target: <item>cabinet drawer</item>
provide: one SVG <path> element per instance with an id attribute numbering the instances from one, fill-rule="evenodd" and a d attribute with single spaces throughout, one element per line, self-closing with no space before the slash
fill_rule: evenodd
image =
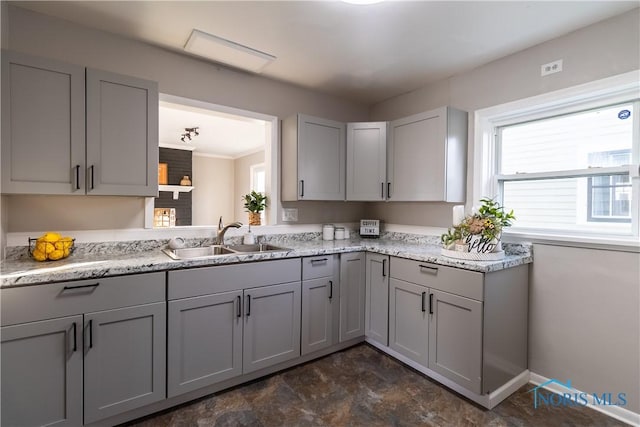
<path id="1" fill-rule="evenodd" d="M 321 255 L 323 256 L 307 257 L 302 259 L 302 279 L 305 280 L 331 276 L 334 274 L 336 264 L 338 255 Z"/>
<path id="2" fill-rule="evenodd" d="M 168 299 L 172 300 L 231 291 L 260 286 L 300 281 L 301 273 L 300 257 L 289 259 L 239 264 L 174 271 L 168 272 Z"/>
<path id="3" fill-rule="evenodd" d="M 448 292 L 469 298 L 482 301 L 483 299 L 483 285 L 484 277 L 483 273 L 470 271 L 431 263 L 415 261 L 396 257 L 392 257 L 390 264 L 390 276 L 408 282 L 413 283 Z"/>
<path id="4" fill-rule="evenodd" d="M 3 326 L 12 324 L 28 322 L 103 310 L 164 301 L 166 297 L 164 271 L 156 273 L 133 275 L 37 285 L 24 287 L 8 288 L 0 290 L 1 308 L 1 322 Z"/>

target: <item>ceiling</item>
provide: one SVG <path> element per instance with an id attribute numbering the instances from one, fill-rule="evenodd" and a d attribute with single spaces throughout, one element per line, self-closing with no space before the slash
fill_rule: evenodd
<path id="1" fill-rule="evenodd" d="M 263 70 L 262 75 L 369 104 L 374 103 L 417 88 L 434 81 L 454 75 L 637 7 L 638 1 L 386 1 L 378 4 L 358 5 L 335 1 L 44 1 L 11 2 L 19 6 L 181 52 L 193 29 L 198 29 L 275 56 L 276 60 Z"/>
<path id="2" fill-rule="evenodd" d="M 173 148 L 194 148 L 194 155 L 206 155 L 227 158 L 236 158 L 265 149 L 266 135 L 266 122 L 260 120 L 233 115 L 195 107 L 160 101 L 159 112 L 159 142 L 161 146 L 169 145 Z M 187 139 L 182 143 L 181 136 L 187 128 L 198 127 L 199 136 L 193 136 L 191 142 Z"/>

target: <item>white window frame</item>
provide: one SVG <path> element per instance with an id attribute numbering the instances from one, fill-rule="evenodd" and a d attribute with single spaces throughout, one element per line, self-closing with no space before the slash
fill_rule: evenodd
<path id="1" fill-rule="evenodd" d="M 534 173 L 511 175 L 497 175 L 498 155 L 497 131 L 499 127 L 571 113 L 634 100 L 640 98 L 640 69 L 631 72 L 553 92 L 476 111 L 474 117 L 473 184 L 471 205 L 478 205 L 481 198 L 500 196 L 500 179 L 516 180 L 603 175 L 628 171 L 632 181 L 632 233 L 628 236 L 587 236 L 568 233 L 563 235 L 551 230 L 528 230 L 506 229 L 504 233 L 506 238 L 520 238 L 535 241 L 565 243 L 580 243 L 629 246 L 640 249 L 639 225 L 640 219 L 640 143 L 634 140 L 632 151 L 632 165 L 623 167 L 598 168 L 591 171 L 582 170 L 545 173 Z M 640 135 L 640 111 L 635 110 L 632 118 L 634 136 Z"/>

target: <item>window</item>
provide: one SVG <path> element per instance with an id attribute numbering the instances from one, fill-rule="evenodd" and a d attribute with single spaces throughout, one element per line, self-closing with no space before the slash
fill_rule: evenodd
<path id="1" fill-rule="evenodd" d="M 517 218 L 509 232 L 533 235 L 622 240 L 638 241 L 639 181 L 638 161 L 640 157 L 640 106 L 637 76 L 627 76 L 628 83 L 604 90 L 600 83 L 598 91 L 590 93 L 587 88 L 566 90 L 477 112 L 478 125 L 476 143 L 480 147 L 475 156 L 476 171 L 474 187 L 474 199 L 484 196 L 496 196 L 506 208 L 514 210 Z"/>
<path id="2" fill-rule="evenodd" d="M 250 168 L 250 190 L 255 191 L 259 193 L 266 194 L 266 175 L 265 166 L 264 162 L 259 164 L 251 165 Z M 266 224 L 266 211 L 262 210 L 260 216 L 262 224 Z M 269 200 L 267 200 L 267 204 L 269 204 Z"/>

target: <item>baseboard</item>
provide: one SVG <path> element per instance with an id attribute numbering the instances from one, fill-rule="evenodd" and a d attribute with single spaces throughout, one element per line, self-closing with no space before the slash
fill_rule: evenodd
<path id="1" fill-rule="evenodd" d="M 604 406 L 594 404 L 593 396 L 586 393 L 586 395 L 588 402 L 586 406 L 627 424 L 634 426 L 640 426 L 640 414 L 631 411 L 619 406 Z M 551 379 L 538 374 L 531 373 L 530 378 L 530 382 L 536 385 L 540 385 L 549 381 Z M 552 392 L 561 394 L 566 393 L 567 390 L 559 385 L 554 383 L 550 383 L 542 387 Z M 580 394 L 583 393 L 576 389 L 571 395 Z"/>
<path id="2" fill-rule="evenodd" d="M 529 371 L 526 370 L 520 373 L 496 390 L 489 394 L 482 395 L 471 391 L 436 372 L 412 360 L 390 348 L 370 338 L 366 338 L 365 341 L 385 353 L 431 378 L 452 390 L 488 409 L 492 409 L 529 381 Z"/>

